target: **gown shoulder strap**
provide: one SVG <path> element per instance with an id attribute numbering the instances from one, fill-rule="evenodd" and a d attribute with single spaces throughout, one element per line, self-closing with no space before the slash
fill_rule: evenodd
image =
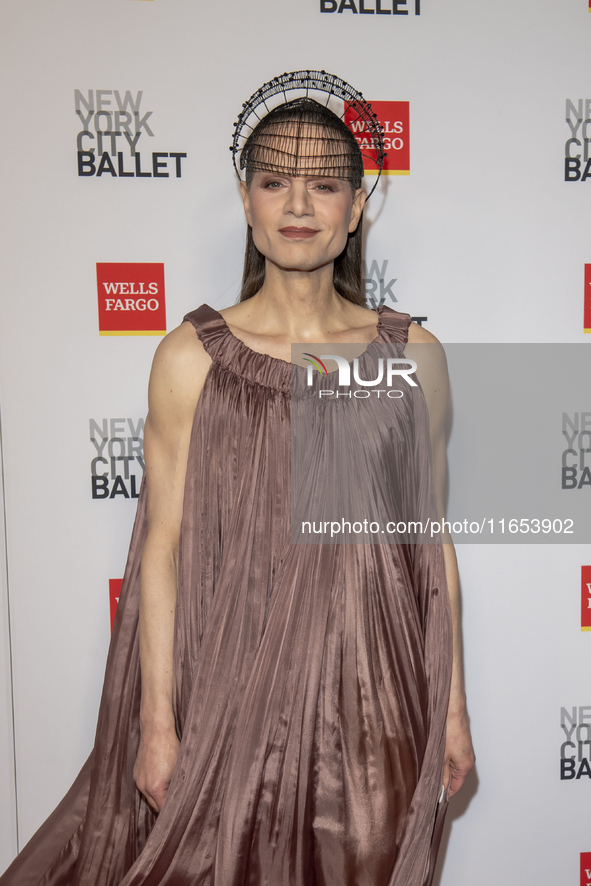
<path id="1" fill-rule="evenodd" d="M 411 317 L 409 314 L 396 311 L 387 306 L 383 305 L 378 308 L 379 317 L 383 335 L 386 340 L 405 344 L 408 340 L 408 331 L 411 321 Z"/>
<path id="2" fill-rule="evenodd" d="M 266 388 L 289 395 L 291 387 L 292 364 L 283 360 L 253 350 L 233 334 L 226 322 L 220 313 L 205 303 L 197 309 L 187 314 L 184 319 L 192 324 L 207 353 L 211 356 L 212 360 L 230 370 L 234 375 Z"/>
<path id="3" fill-rule="evenodd" d="M 202 304 L 200 307 L 185 315 L 183 320 L 192 324 L 205 349 L 213 359 L 219 356 L 229 335 L 229 329 L 221 314 L 206 304 Z"/>

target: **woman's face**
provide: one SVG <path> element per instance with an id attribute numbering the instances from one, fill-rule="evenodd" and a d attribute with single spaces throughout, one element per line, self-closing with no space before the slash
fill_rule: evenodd
<path id="1" fill-rule="evenodd" d="M 354 192 L 347 180 L 329 177 L 299 175 L 295 176 L 268 172 L 255 172 L 249 189 L 244 182 L 241 186 L 246 217 L 252 229 L 254 242 L 259 251 L 270 261 L 279 267 L 288 270 L 313 271 L 334 261 L 346 246 L 348 234 L 356 230 L 366 197 L 362 188 Z"/>

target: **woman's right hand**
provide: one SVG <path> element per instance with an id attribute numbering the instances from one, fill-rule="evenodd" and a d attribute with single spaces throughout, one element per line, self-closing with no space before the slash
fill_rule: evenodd
<path id="1" fill-rule="evenodd" d="M 162 810 L 178 755 L 180 744 L 174 728 L 162 730 L 150 729 L 142 730 L 141 739 L 133 775 L 137 787 L 152 808 L 158 813 Z"/>

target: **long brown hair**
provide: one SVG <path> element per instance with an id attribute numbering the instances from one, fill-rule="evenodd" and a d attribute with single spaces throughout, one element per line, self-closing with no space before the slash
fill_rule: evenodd
<path id="1" fill-rule="evenodd" d="M 301 122 L 322 123 L 328 139 L 339 140 L 349 157 L 349 180 L 353 191 L 360 187 L 363 165 L 360 149 L 353 135 L 344 122 L 326 107 L 310 99 L 298 102 L 298 116 Z M 333 284 L 337 292 L 344 298 L 356 304 L 365 305 L 365 298 L 362 286 L 362 226 L 363 216 L 361 215 L 356 230 L 349 235 L 345 249 L 334 261 Z M 248 225 L 247 230 L 243 273 L 240 296 L 241 303 L 255 295 L 262 287 L 265 277 L 265 258 L 255 245 L 251 229 Z M 257 162 L 257 141 L 267 127 L 271 128 L 288 116 L 292 103 L 271 110 L 257 125 L 245 143 L 241 154 L 244 160 L 246 187 L 250 188 L 255 169 L 261 168 Z"/>

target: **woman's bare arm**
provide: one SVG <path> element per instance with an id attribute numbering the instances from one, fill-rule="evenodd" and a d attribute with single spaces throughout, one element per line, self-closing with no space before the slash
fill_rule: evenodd
<path id="1" fill-rule="evenodd" d="M 453 632 L 453 661 L 449 703 L 448 707 L 444 778 L 444 784 L 450 786 L 450 797 L 460 789 L 475 762 L 475 757 L 470 733 L 462 668 L 462 651 L 459 574 L 454 546 L 448 531 L 442 534 L 446 576 L 451 609 Z M 405 350 L 406 355 L 416 360 L 418 367 L 417 373 L 428 405 L 432 455 L 438 510 L 440 521 L 444 516 L 444 493 L 447 471 L 445 424 L 449 401 L 449 383 L 445 353 L 435 336 L 415 324 L 411 324 L 409 331 L 409 347 Z"/>
<path id="2" fill-rule="evenodd" d="M 157 812 L 162 808 L 178 752 L 179 743 L 175 728 L 172 704 L 173 637 L 176 596 L 178 546 L 189 444 L 195 408 L 211 361 L 190 324 L 185 323 L 166 337 L 158 348 L 153 363 L 149 386 L 149 408 L 144 435 L 145 466 L 148 495 L 148 531 L 141 562 L 141 591 L 139 615 L 141 676 L 141 705 L 140 714 L 141 740 L 134 771 L 137 787 Z"/>

